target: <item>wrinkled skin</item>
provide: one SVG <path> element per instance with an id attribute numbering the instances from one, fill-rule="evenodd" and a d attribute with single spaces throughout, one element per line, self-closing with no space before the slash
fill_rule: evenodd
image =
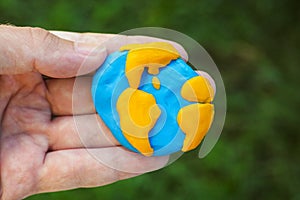
<path id="1" fill-rule="evenodd" d="M 46 133 L 47 126 L 50 126 L 51 116 L 51 111 L 49 103 L 46 98 L 46 88 L 42 77 L 37 73 L 27 73 L 22 75 L 4 76 L 0 76 L 1 116 L 1 178 L 2 190 L 9 191 L 14 191 L 15 197 L 22 197 L 29 194 L 26 192 L 34 193 L 38 191 L 36 185 L 42 180 L 39 176 L 42 172 L 42 168 L 44 164 L 46 152 L 48 151 L 48 137 Z M 13 198 L 11 194 L 7 194 L 9 198 Z"/>

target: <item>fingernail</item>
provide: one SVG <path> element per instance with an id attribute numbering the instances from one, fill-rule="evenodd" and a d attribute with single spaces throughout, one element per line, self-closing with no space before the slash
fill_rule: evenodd
<path id="1" fill-rule="evenodd" d="M 87 43 L 80 43 L 78 42 L 74 44 L 75 48 L 75 50 L 76 52 L 86 56 L 96 56 L 103 52 L 104 51 L 106 51 L 106 48 L 102 45 L 98 45 Z"/>

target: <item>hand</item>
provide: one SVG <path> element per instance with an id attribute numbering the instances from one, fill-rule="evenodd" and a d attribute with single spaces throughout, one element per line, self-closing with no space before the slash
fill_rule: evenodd
<path id="1" fill-rule="evenodd" d="M 146 157 L 125 151 L 116 151 L 121 148 L 96 113 L 92 103 L 90 91 L 91 78 L 88 74 L 98 68 L 103 62 L 108 54 L 119 49 L 124 44 L 129 43 L 157 41 L 159 39 L 137 36 L 120 36 L 105 34 L 96 34 L 88 33 L 84 34 L 65 32 L 51 32 L 38 28 L 24 28 L 0 25 L 0 109 L 1 157 L 0 161 L 1 167 L 1 199 L 6 200 L 20 199 L 33 194 L 63 190 L 81 187 L 93 187 L 108 184 L 123 179 L 133 177 L 145 172 L 163 167 L 167 163 L 168 157 Z M 114 169 L 96 160 L 90 154 L 90 150 L 105 158 L 110 159 L 124 170 Z M 86 125 L 86 131 L 79 137 L 74 119 L 78 119 Z M 96 133 L 89 121 L 91 117 L 97 120 L 104 131 Z M 79 76 L 79 85 L 82 89 L 80 94 L 72 94 L 75 76 Z M 91 136 L 97 136 L 97 142 L 93 142 L 83 145 L 81 137 L 91 138 Z M 81 106 L 72 109 L 72 95 L 74 95 Z M 177 44 L 173 43 L 183 57 L 187 59 L 185 51 Z M 113 37 L 117 39 L 110 42 Z"/>

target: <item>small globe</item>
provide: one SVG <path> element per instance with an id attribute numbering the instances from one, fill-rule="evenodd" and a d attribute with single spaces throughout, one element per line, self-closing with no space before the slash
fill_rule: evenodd
<path id="1" fill-rule="evenodd" d="M 122 47 L 120 51 L 115 52 L 109 55 L 103 64 L 96 72 L 93 78 L 92 87 L 92 95 L 96 110 L 101 118 L 117 140 L 126 148 L 130 150 L 146 156 L 159 156 L 168 155 L 180 151 L 188 151 L 197 147 L 200 143 L 211 125 L 213 118 L 213 91 L 211 85 L 206 81 L 204 77 L 200 77 L 184 60 L 177 55 L 175 50 L 165 46 L 170 44 L 154 43 Z M 168 61 L 168 54 L 173 56 Z M 142 59 L 141 63 L 137 63 Z"/>

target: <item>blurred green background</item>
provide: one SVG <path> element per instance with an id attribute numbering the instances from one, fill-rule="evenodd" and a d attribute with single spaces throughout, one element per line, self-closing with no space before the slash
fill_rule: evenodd
<path id="1" fill-rule="evenodd" d="M 300 45 L 300 13 L 298 1 L 257 0 L 253 1 L 196 0 L 184 1 L 177 0 L 167 1 L 158 0 L 144 1 L 137 0 L 127 1 L 112 0 L 108 1 L 93 0 L 87 1 L 75 0 L 71 1 L 55 0 L 50 1 L 20 0 L 0 0 L 0 23 L 8 23 L 21 26 L 38 26 L 43 28 L 85 32 L 86 31 L 112 33 L 118 33 L 132 28 L 148 26 L 155 26 L 173 29 L 188 35 L 196 40 L 210 53 L 220 70 L 226 87 L 228 106 L 226 122 L 221 138 L 211 153 L 205 159 L 197 159 L 197 151 L 186 154 L 173 164 L 159 171 L 106 186 L 92 189 L 79 189 L 71 191 L 37 195 L 27 200 L 54 199 L 75 200 L 94 199 L 230 199 L 300 199 L 300 166 L 300 132 L 298 127 L 300 106 L 299 78 L 300 72 Z"/>

